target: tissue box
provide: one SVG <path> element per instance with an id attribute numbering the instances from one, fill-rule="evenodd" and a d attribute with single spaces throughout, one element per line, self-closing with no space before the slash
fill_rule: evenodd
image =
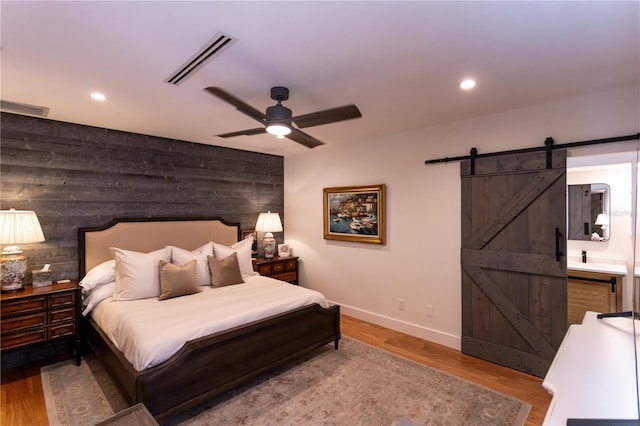
<path id="1" fill-rule="evenodd" d="M 35 288 L 43 287 L 52 285 L 52 275 L 51 271 L 33 270 L 32 273 L 32 286 Z"/>

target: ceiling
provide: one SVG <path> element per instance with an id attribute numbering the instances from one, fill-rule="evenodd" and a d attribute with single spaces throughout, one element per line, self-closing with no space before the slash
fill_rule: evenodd
<path id="1" fill-rule="evenodd" d="M 290 155 L 310 150 L 292 141 L 265 134 L 224 139 L 213 135 L 258 127 L 256 122 L 202 89 L 209 86 L 219 86 L 260 110 L 274 104 L 268 95 L 272 85 L 288 86 L 292 96 L 285 104 L 297 115 L 352 103 L 357 104 L 364 118 L 303 129 L 328 145 L 375 138 L 434 125 L 629 85 L 639 82 L 640 26 L 640 2 L 454 2 L 304 2 L 203 2 L 169 1 L 39 2 L 3 0 L 0 4 L 1 28 L 1 100 L 47 107 L 51 119 L 279 155 Z M 219 31 L 235 39 L 233 44 L 177 86 L 164 81 Z M 474 77 L 479 84 L 471 91 L 462 91 L 457 85 L 465 77 Z M 103 102 L 93 101 L 88 95 L 93 91 L 101 91 L 109 98 Z"/>

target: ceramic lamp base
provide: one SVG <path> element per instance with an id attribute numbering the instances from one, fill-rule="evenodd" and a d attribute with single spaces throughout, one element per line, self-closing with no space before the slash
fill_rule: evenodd
<path id="1" fill-rule="evenodd" d="M 1 281 L 1 289 L 3 292 L 10 291 L 19 291 L 24 289 L 23 281 L 25 276 L 27 266 L 26 257 L 20 254 L 9 254 L 7 255 L 3 253 L 0 259 Z"/>
<path id="2" fill-rule="evenodd" d="M 275 238 L 271 237 L 265 237 L 263 240 L 264 257 L 267 258 L 273 258 L 275 254 L 275 250 L 276 246 Z"/>

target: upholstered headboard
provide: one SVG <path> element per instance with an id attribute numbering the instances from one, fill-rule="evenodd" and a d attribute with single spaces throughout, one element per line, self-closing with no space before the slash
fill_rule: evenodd
<path id="1" fill-rule="evenodd" d="M 227 222 L 220 218 L 130 218 L 116 219 L 103 226 L 87 228 L 79 228 L 78 232 L 79 264 L 79 279 L 83 278 L 87 271 L 101 263 L 112 258 L 109 247 L 117 247 L 123 249 L 144 252 L 152 251 L 170 245 L 192 250 L 212 241 L 222 244 L 230 245 L 240 240 L 241 232 L 240 225 Z"/>

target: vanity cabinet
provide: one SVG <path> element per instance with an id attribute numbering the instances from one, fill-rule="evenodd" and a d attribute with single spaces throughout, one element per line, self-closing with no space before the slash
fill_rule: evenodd
<path id="1" fill-rule="evenodd" d="M 568 286 L 567 290 L 568 304 L 568 320 L 569 324 L 581 324 L 587 311 L 592 311 L 600 313 L 618 312 L 622 310 L 622 283 L 623 275 L 619 275 L 612 273 L 606 273 L 586 271 L 568 270 Z"/>

